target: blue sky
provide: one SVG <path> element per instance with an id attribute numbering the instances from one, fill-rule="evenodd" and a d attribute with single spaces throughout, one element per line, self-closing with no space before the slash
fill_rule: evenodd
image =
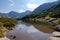
<path id="1" fill-rule="evenodd" d="M 0 0 L 0 12 L 6 12 L 4 13 L 12 11 L 20 12 L 23 12 L 27 10 L 33 11 L 33 10 L 44 3 L 56 1 L 58 0 Z"/>

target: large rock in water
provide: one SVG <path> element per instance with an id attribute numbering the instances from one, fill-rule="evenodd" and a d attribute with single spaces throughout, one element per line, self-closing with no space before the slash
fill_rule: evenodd
<path id="1" fill-rule="evenodd" d="M 54 29 L 59 32 L 60 32 L 60 25 L 56 25 Z"/>
<path id="2" fill-rule="evenodd" d="M 60 40 L 60 32 L 54 31 L 56 32 L 53 32 L 49 39 L 50 40 Z"/>
<path id="3" fill-rule="evenodd" d="M 26 25 L 19 24 L 19 27 L 16 27 L 16 28 L 12 30 L 7 32 L 7 37 L 11 40 L 47 40 L 48 39 L 50 35 L 46 33 L 40 32 L 39 31 L 35 32 L 36 31 L 33 27 L 34 26 L 30 26 L 26 27 Z M 34 29 L 35 31 L 33 31 Z"/>

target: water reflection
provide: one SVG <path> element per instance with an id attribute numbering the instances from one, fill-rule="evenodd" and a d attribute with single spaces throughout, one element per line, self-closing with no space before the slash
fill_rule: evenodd
<path id="1" fill-rule="evenodd" d="M 21 23 L 20 21 L 20 23 L 16 25 L 15 29 L 11 30 L 12 31 L 7 32 L 7 37 L 12 40 L 44 40 L 48 40 L 48 39 L 50 35 L 51 34 L 40 32 L 42 31 L 37 30 L 34 26 L 29 24 L 28 26 L 27 24 L 23 22 Z M 12 36 L 12 37 L 11 38 L 11 36 Z M 14 38 L 15 39 L 13 39 L 13 38 Z"/>

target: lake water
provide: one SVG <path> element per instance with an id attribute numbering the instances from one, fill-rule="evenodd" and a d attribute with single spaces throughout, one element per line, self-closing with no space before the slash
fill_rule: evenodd
<path id="1" fill-rule="evenodd" d="M 32 25 L 22 22 L 19 22 L 14 29 L 7 32 L 7 37 L 11 40 L 48 40 L 48 39 L 50 36 L 50 34 L 42 32 L 38 30 Z"/>

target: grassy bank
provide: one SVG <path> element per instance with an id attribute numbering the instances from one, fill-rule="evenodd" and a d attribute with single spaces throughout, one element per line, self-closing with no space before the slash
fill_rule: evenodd
<path id="1" fill-rule="evenodd" d="M 17 22 L 17 20 L 12 18 L 0 18 L 0 37 L 5 37 L 6 36 L 6 32 L 9 30 L 13 29 L 15 25 Z"/>

